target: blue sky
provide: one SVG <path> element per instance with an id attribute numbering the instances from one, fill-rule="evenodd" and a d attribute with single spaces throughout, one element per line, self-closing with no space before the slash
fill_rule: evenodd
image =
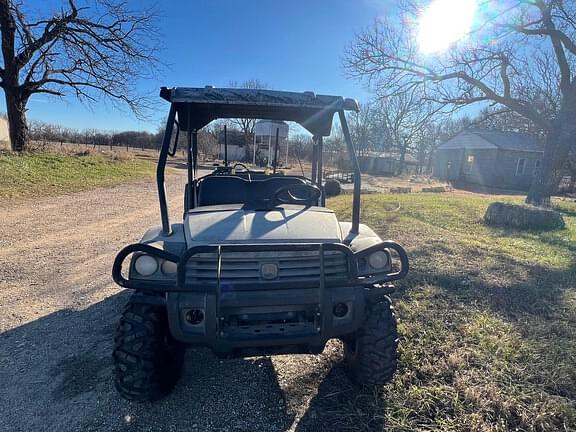
<path id="1" fill-rule="evenodd" d="M 160 59 L 171 66 L 154 80 L 141 83 L 142 91 L 154 90 L 162 86 L 203 86 L 209 84 L 225 88 L 231 80 L 241 82 L 255 77 L 276 89 L 299 91 L 311 90 L 317 93 L 338 94 L 363 100 L 368 98 L 367 92 L 361 84 L 346 78 L 341 63 L 344 48 L 353 39 L 355 34 L 371 24 L 375 17 L 389 13 L 395 8 L 395 1 L 377 0 L 196 0 L 186 1 L 166 0 L 157 3 L 164 16 L 159 21 L 165 46 Z M 120 112 L 111 106 L 104 105 L 87 108 L 71 97 L 62 100 L 43 95 L 34 95 L 29 104 L 28 117 L 71 127 L 113 130 L 156 130 L 160 118 L 165 116 L 167 107 L 159 100 L 159 111 L 155 119 L 145 122 L 138 121 L 128 112 Z M 57 7 L 62 3 L 58 0 L 29 0 L 26 5 L 31 8 L 36 3 L 38 8 Z M 130 0 L 135 8 L 143 2 Z M 0 110 L 5 110 L 3 97 Z"/>

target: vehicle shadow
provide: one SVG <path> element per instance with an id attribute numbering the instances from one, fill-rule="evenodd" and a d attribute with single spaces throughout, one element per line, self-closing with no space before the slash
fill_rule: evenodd
<path id="1" fill-rule="evenodd" d="M 346 431 L 380 432 L 384 430 L 385 399 L 381 393 L 375 390 L 362 389 L 351 382 L 344 364 L 341 362 L 334 365 L 319 386 L 318 392 L 310 402 L 308 409 L 299 421 L 295 431 L 300 432 L 317 432 L 329 431 L 333 432 Z"/>
<path id="2" fill-rule="evenodd" d="M 205 349 L 189 349 L 183 375 L 174 392 L 164 399 L 153 403 L 133 403 L 121 399 L 112 385 L 112 362 L 111 357 L 114 329 L 129 293 L 124 292 L 110 297 L 83 310 L 64 310 L 56 312 L 0 334 L 0 379 L 3 389 L 0 393 L 0 413 L 16 412 L 6 430 L 81 430 L 124 431 L 137 430 L 172 431 L 176 430 L 221 431 L 257 430 L 284 431 L 293 423 L 294 416 L 288 413 L 271 360 L 267 358 L 245 359 L 220 361 Z"/>

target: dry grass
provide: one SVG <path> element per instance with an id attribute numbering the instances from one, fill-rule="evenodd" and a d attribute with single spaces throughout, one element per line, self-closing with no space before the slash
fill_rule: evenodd
<path id="1" fill-rule="evenodd" d="M 448 194 L 442 195 L 411 194 L 402 196 L 370 195 L 363 198 L 363 221 L 378 230 L 382 237 L 396 239 L 409 249 L 412 265 L 411 275 L 400 283 L 395 302 L 400 322 L 401 343 L 399 372 L 393 382 L 385 387 L 381 395 L 355 395 L 354 399 L 363 398 L 362 409 L 353 401 L 332 412 L 332 421 L 342 429 L 402 431 L 561 431 L 576 430 L 576 248 L 576 202 L 556 201 L 555 205 L 566 218 L 566 229 L 544 232 L 533 231 L 525 232 L 487 227 L 480 222 L 485 209 L 494 198 Z M 344 218 L 349 214 L 350 196 L 343 196 L 332 200 L 329 204 Z"/>
<path id="2" fill-rule="evenodd" d="M 154 166 L 150 161 L 137 160 L 120 152 L 111 153 L 99 152 L 89 149 L 69 149 L 65 151 L 39 152 L 27 152 L 22 154 L 8 153 L 0 153 L 0 198 L 5 198 L 46 195 L 83 190 L 103 186 L 108 186 L 153 176 Z"/>

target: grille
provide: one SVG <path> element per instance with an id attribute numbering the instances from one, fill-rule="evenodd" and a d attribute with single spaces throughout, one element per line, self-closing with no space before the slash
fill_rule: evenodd
<path id="1" fill-rule="evenodd" d="M 221 286 L 231 286 L 245 284 L 268 284 L 276 282 L 318 282 L 320 278 L 320 251 L 303 251 L 227 252 L 222 252 L 220 279 Z M 186 284 L 195 285 L 216 285 L 218 273 L 218 253 L 197 253 L 190 257 L 186 266 Z M 326 283 L 341 280 L 346 280 L 348 276 L 348 265 L 346 253 L 335 250 L 325 250 L 324 255 L 324 275 Z M 265 263 L 275 263 L 278 267 L 278 277 L 274 280 L 262 280 L 260 273 L 260 266 Z"/>

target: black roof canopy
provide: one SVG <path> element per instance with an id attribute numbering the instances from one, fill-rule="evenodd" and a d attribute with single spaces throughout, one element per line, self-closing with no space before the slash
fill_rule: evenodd
<path id="1" fill-rule="evenodd" d="M 337 111 L 359 111 L 358 103 L 352 99 L 346 99 L 340 96 L 317 95 L 312 92 L 292 92 L 258 89 L 215 88 L 211 87 L 197 88 L 179 87 L 171 88 L 161 87 L 160 96 L 175 105 L 178 115 L 179 126 L 183 130 L 200 129 L 212 121 L 219 118 L 246 118 L 293 121 L 300 124 L 314 135 L 321 136 L 330 136 L 333 116 Z"/>

